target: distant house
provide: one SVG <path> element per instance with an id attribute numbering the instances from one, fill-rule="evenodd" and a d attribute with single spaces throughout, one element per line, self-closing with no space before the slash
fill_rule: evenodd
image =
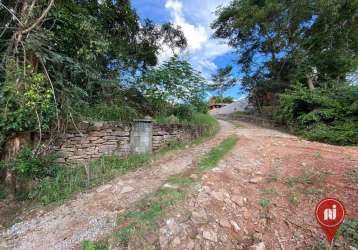
<path id="1" fill-rule="evenodd" d="M 209 105 L 209 109 L 212 110 L 225 107 L 226 106 L 230 104 L 228 103 L 212 103 Z"/>

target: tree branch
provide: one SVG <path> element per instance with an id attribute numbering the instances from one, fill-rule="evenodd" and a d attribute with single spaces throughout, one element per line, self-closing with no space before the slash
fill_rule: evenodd
<path id="1" fill-rule="evenodd" d="M 29 32 L 35 28 L 47 15 L 54 3 L 54 0 L 50 0 L 50 2 L 48 6 L 44 11 L 40 17 L 29 27 L 26 29 L 20 32 L 23 34 L 25 34 Z"/>
<path id="2" fill-rule="evenodd" d="M 13 12 L 14 11 L 12 11 L 7 7 L 0 1 L 0 6 L 1 6 L 11 14 L 15 20 L 19 22 L 22 27 L 23 25 L 23 24 L 20 20 Z"/>

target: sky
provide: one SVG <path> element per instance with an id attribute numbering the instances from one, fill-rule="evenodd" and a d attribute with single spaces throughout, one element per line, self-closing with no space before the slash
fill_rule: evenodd
<path id="1" fill-rule="evenodd" d="M 148 18 L 159 24 L 167 22 L 170 22 L 181 27 L 187 39 L 188 43 L 187 49 L 183 52 L 182 56 L 190 62 L 196 70 L 200 71 L 205 78 L 209 81 L 212 75 L 217 69 L 233 63 L 236 56 L 233 53 L 233 49 L 226 44 L 226 41 L 212 38 L 213 30 L 209 27 L 215 18 L 215 11 L 218 6 L 228 4 L 231 0 L 132 0 L 132 4 L 141 19 Z M 223 93 L 226 96 L 231 96 L 238 99 L 245 95 L 241 90 L 239 85 Z M 164 46 L 159 58 L 161 63 L 166 60 L 172 55 L 171 50 Z M 208 93 L 209 96 L 216 93 Z"/>

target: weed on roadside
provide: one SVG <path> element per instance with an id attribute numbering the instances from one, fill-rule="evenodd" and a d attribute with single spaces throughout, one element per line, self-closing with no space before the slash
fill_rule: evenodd
<path id="1" fill-rule="evenodd" d="M 322 158 L 321 153 L 318 151 L 317 150 L 314 154 L 314 156 L 317 160 L 318 159 Z"/>
<path id="2" fill-rule="evenodd" d="M 354 219 L 346 219 L 338 231 L 337 234 L 336 238 L 338 238 L 341 236 L 352 246 L 356 248 L 358 247 L 358 220 Z"/>
<path id="3" fill-rule="evenodd" d="M 292 187 L 298 184 L 307 185 L 311 185 L 316 183 L 320 183 L 326 176 L 326 173 L 323 173 L 319 171 L 312 169 L 311 170 L 305 169 L 302 175 L 296 176 L 291 176 L 286 178 L 284 182 L 289 186 Z"/>
<path id="4" fill-rule="evenodd" d="M 274 188 L 269 188 L 265 189 L 262 189 L 261 192 L 262 195 L 278 195 L 278 193 L 276 189 Z"/>
<path id="5" fill-rule="evenodd" d="M 56 177 L 44 179 L 29 195 L 30 199 L 38 200 L 45 204 L 62 201 L 70 197 L 72 194 L 103 184 L 111 179 L 115 176 L 122 174 L 140 167 L 142 166 L 150 160 L 150 155 L 131 155 L 126 158 L 120 158 L 116 156 L 105 156 L 98 160 L 88 165 L 79 166 L 75 168 L 63 168 L 57 173 Z"/>
<path id="6" fill-rule="evenodd" d="M 92 243 L 91 242 L 86 240 L 87 241 L 83 241 L 81 244 L 81 249 L 84 250 L 97 250 L 96 246 Z"/>
<path id="7" fill-rule="evenodd" d="M 108 246 L 106 242 L 101 242 L 93 243 L 87 240 L 85 240 L 81 242 L 81 250 L 108 250 Z"/>
<path id="8" fill-rule="evenodd" d="M 267 208 L 271 203 L 271 201 L 267 199 L 262 199 L 259 201 L 259 205 L 263 208 Z"/>
<path id="9" fill-rule="evenodd" d="M 354 249 L 358 247 L 358 220 L 350 219 L 346 219 L 337 232 L 334 239 L 334 245 L 335 245 L 334 249 Z M 329 247 L 326 240 L 322 239 L 323 240 L 316 241 L 313 245 L 311 249 L 314 250 L 329 250 L 333 249 Z"/>
<path id="10" fill-rule="evenodd" d="M 296 206 L 300 203 L 300 199 L 299 194 L 294 192 L 295 193 L 291 193 L 288 198 L 290 203 L 295 206 Z"/>
<path id="11" fill-rule="evenodd" d="M 227 153 L 235 146 L 238 140 L 239 139 L 235 136 L 231 136 L 227 138 L 219 145 L 219 146 L 211 150 L 198 164 L 198 168 L 200 171 L 204 171 L 215 167 L 219 161 Z"/>
<path id="12" fill-rule="evenodd" d="M 331 250 L 331 249 L 328 245 L 326 240 L 318 240 L 320 241 L 316 241 L 313 245 L 311 249 L 312 250 Z"/>

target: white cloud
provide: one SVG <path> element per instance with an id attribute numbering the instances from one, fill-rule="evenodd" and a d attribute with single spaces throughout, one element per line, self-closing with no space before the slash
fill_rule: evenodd
<path id="1" fill-rule="evenodd" d="M 188 47 L 185 52 L 186 56 L 196 69 L 202 72 L 205 77 L 209 78 L 212 73 L 217 69 L 217 65 L 215 65 L 214 60 L 215 58 L 228 52 L 231 50 L 229 46 L 218 40 L 211 39 L 212 33 L 210 26 L 215 17 L 214 12 L 217 6 L 226 4 L 231 0 L 166 0 L 165 8 L 169 11 L 171 18 L 171 22 L 181 27 L 188 41 Z M 163 52 L 159 57 L 161 62 L 167 59 L 172 55 L 172 51 L 168 47 L 164 47 Z"/>

